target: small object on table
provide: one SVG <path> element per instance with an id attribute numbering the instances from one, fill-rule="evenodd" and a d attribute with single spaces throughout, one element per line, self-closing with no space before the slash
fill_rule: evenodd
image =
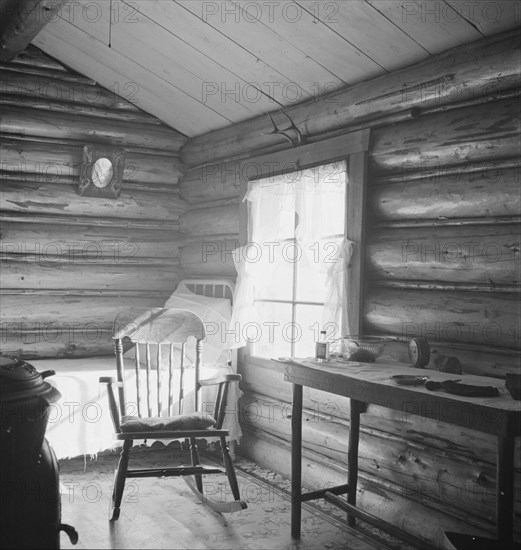
<path id="1" fill-rule="evenodd" d="M 471 397 L 499 397 L 499 391 L 496 387 L 490 386 L 485 386 L 466 384 L 460 383 L 460 380 L 448 380 L 441 382 L 427 381 L 425 384 L 426 389 L 432 391 L 443 390 L 449 393 L 462 396 Z"/>
<path id="2" fill-rule="evenodd" d="M 433 357 L 433 361 L 436 367 L 440 372 L 444 372 L 456 374 L 462 374 L 462 366 L 458 358 L 454 356 L 447 356 L 440 354 L 437 350 L 433 350 L 432 353 Z"/>
<path id="3" fill-rule="evenodd" d="M 418 368 L 423 368 L 429 363 L 430 357 L 430 348 L 428 343 L 426 339 L 422 338 L 413 338 L 409 341 L 408 348 L 408 353 L 409 357 L 413 364 L 413 367 Z"/>
<path id="4" fill-rule="evenodd" d="M 392 375 L 391 379 L 400 385 L 422 385 L 428 380 L 429 376 L 406 375 Z"/>
<path id="5" fill-rule="evenodd" d="M 375 359 L 372 354 L 368 351 L 364 349 L 359 349 L 355 351 L 349 356 L 349 360 L 352 361 L 362 362 L 369 363 L 374 363 Z"/>
<path id="6" fill-rule="evenodd" d="M 343 337 L 343 349 L 344 358 L 349 361 L 354 361 L 368 363 L 373 363 L 383 352 L 386 342 L 385 338 L 373 336 L 347 336 Z"/>
<path id="7" fill-rule="evenodd" d="M 326 341 L 326 330 L 321 330 L 319 340 L 315 346 L 315 359 L 319 362 L 327 362 L 330 357 L 329 342 Z"/>
<path id="8" fill-rule="evenodd" d="M 506 376 L 505 386 L 514 400 L 521 400 L 521 374 L 508 373 Z"/>

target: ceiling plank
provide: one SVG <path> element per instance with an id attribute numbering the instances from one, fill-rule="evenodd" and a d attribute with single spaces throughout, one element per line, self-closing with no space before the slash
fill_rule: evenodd
<path id="1" fill-rule="evenodd" d="M 137 10 L 135 14 L 136 24 L 129 25 L 122 21 L 112 25 L 112 48 L 132 59 L 169 83 L 177 87 L 196 100 L 227 118 L 230 122 L 237 122 L 266 111 L 272 107 L 268 98 L 255 92 L 256 101 L 243 101 L 244 94 L 239 93 L 249 85 L 240 79 L 226 68 L 217 64 L 205 56 L 198 55 L 196 50 L 167 29 Z"/>
<path id="2" fill-rule="evenodd" d="M 178 3 L 199 17 L 208 24 L 228 36 L 230 43 L 229 47 L 232 52 L 237 46 L 243 48 L 260 60 L 274 68 L 285 76 L 291 82 L 285 92 L 292 103 L 298 103 L 307 99 L 316 98 L 316 84 L 324 82 L 339 89 L 344 83 L 330 72 L 287 41 L 268 26 L 251 23 L 251 16 L 239 6 L 229 2 L 206 2 L 202 0 L 177 0 Z"/>
<path id="3" fill-rule="evenodd" d="M 145 0 L 139 0 L 137 4 L 141 12 L 154 20 L 159 22 L 180 39 L 184 41 L 194 49 L 192 56 L 201 55 L 218 65 L 224 66 L 241 81 L 248 83 L 263 94 L 272 104 L 273 109 L 289 103 L 288 96 L 282 92 L 289 85 L 293 83 L 281 73 L 243 48 L 239 47 L 232 48 L 228 37 L 176 2 L 152 2 Z M 253 102 L 258 101 L 258 95 L 248 90 L 239 90 L 245 101 Z M 215 77 L 214 81 L 222 92 L 222 82 Z M 200 37 L 194 42 L 194 36 Z"/>
<path id="4" fill-rule="evenodd" d="M 50 21 L 55 18 L 65 0 L 20 0 L 16 3 L 9 1 L 0 4 L 1 8 L 0 29 L 0 61 L 6 62 L 12 60 L 25 49 L 31 41 L 43 28 Z"/>
<path id="5" fill-rule="evenodd" d="M 107 0 L 100 2 L 81 0 L 75 0 L 66 3 L 60 13 L 60 18 L 77 27 L 81 28 L 88 34 L 102 43 L 108 46 L 110 41 L 110 21 L 128 20 L 128 17 L 122 9 L 123 4 L 120 2 L 111 2 Z"/>
<path id="6" fill-rule="evenodd" d="M 64 20 L 60 20 L 48 26 L 33 40 L 33 44 L 75 70 L 93 79 L 106 88 L 110 90 L 188 136 L 198 135 L 228 125 L 228 120 L 201 103 L 195 100 L 127 57 L 120 54 Z"/>
<path id="7" fill-rule="evenodd" d="M 442 1 L 422 0 L 409 0 L 405 2 L 401 0 L 367 0 L 373 7 L 424 48 L 431 54 L 440 53 L 452 47 L 480 39 L 482 35 L 475 27 L 465 20 L 449 5 Z"/>
<path id="8" fill-rule="evenodd" d="M 338 3 L 328 2 L 321 3 L 316 1 L 307 3 L 306 10 L 301 3 L 290 1 L 273 4 L 271 10 L 267 9 L 269 4 L 263 0 L 251 1 L 244 3 L 232 0 L 233 4 L 242 8 L 245 17 L 249 16 L 251 20 L 250 27 L 254 25 L 269 28 L 304 54 L 340 80 L 343 85 L 355 83 L 361 79 L 376 76 L 385 72 L 382 67 L 362 51 L 352 44 L 349 37 L 343 37 L 320 19 L 322 17 L 332 25 L 337 21 Z M 332 84 L 327 91 L 334 91 L 336 87 Z"/>
<path id="9" fill-rule="evenodd" d="M 429 56 L 427 51 L 372 6 L 365 1 L 349 2 L 333 2 L 321 3 L 314 0 L 298 0 L 297 3 L 309 11 L 318 19 L 359 50 L 363 52 L 388 72 L 421 61 Z"/>

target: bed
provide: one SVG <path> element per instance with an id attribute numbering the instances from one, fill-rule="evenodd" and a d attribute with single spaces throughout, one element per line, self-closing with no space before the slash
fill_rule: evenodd
<path id="1" fill-rule="evenodd" d="M 99 452 L 116 447 L 120 444 L 114 440 L 105 387 L 99 384 L 99 377 L 113 374 L 115 370 L 115 357 L 93 357 L 61 360 L 36 360 L 31 363 L 40 371 L 53 369 L 57 373 L 50 380 L 62 395 L 60 401 L 52 406 L 46 435 L 59 459 L 83 455 L 95 455 Z M 237 351 L 229 348 L 233 345 L 234 335 L 229 329 L 234 289 L 233 281 L 225 279 L 183 279 L 164 306 L 187 309 L 202 317 L 208 334 L 203 344 L 203 378 L 210 378 L 220 373 L 237 371 Z M 235 383 L 228 397 L 228 404 L 224 427 L 230 430 L 230 448 L 233 454 L 235 443 L 240 441 L 241 433 L 239 422 L 238 405 L 240 394 L 239 389 Z M 213 401 L 213 395 L 201 394 L 201 403 Z"/>

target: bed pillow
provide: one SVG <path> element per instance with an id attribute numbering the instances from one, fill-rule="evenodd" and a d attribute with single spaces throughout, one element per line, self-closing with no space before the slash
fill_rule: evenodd
<path id="1" fill-rule="evenodd" d="M 162 307 L 189 310 L 200 317 L 205 325 L 207 335 L 203 341 L 203 364 L 224 364 L 228 361 L 229 355 L 228 350 L 236 338 L 228 330 L 232 312 L 230 299 L 224 298 L 214 298 L 196 294 L 191 291 L 182 282 Z M 195 359 L 194 352 L 194 343 L 190 337 L 189 343 L 186 347 L 186 361 L 188 365 L 193 364 Z M 155 369 L 157 365 L 157 345 L 151 344 L 150 349 L 151 368 Z M 144 367 L 146 363 L 145 354 L 145 345 L 139 343 L 140 365 Z M 180 346 L 176 346 L 174 353 L 175 364 L 179 365 Z M 124 354 L 125 358 L 133 359 L 135 355 L 135 348 L 133 347 Z M 168 356 L 162 355 L 162 369 L 168 368 Z"/>
<path id="2" fill-rule="evenodd" d="M 181 283 L 176 290 L 165 303 L 164 307 L 186 309 L 198 315 L 203 321 L 205 325 L 206 336 L 203 342 L 203 359 L 204 363 L 225 363 L 228 359 L 228 355 L 227 351 L 234 342 L 234 335 L 230 333 L 229 328 L 232 313 L 232 309 L 230 300 L 226 298 L 215 298 L 196 294 L 190 291 L 185 285 Z"/>

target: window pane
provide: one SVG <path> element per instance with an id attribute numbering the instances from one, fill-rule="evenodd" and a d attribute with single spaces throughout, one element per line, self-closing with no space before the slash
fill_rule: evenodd
<path id="1" fill-rule="evenodd" d="M 259 258 L 255 265 L 257 271 L 255 291 L 255 299 L 283 300 L 290 301 L 293 299 L 293 277 L 294 263 L 291 258 L 295 248 L 293 242 L 275 242 L 270 245 L 258 249 L 259 253 Z"/>
<path id="2" fill-rule="evenodd" d="M 253 341 L 252 346 L 252 353 L 257 356 L 269 358 L 287 357 L 291 356 L 292 321 L 292 304 L 272 302 L 256 302 L 255 309 L 256 318 L 262 320 L 248 332 Z"/>
<path id="3" fill-rule="evenodd" d="M 347 177 L 346 166 L 346 161 L 321 166 L 316 168 L 318 175 L 322 181 L 320 211 L 316 215 L 320 216 L 321 222 L 321 230 L 317 238 L 344 234 L 345 228 L 345 197 Z"/>
<path id="4" fill-rule="evenodd" d="M 338 262 L 339 248 L 342 241 L 340 238 L 327 238 L 318 240 L 305 248 L 305 245 L 302 246 L 302 256 L 296 267 L 296 301 L 325 302 L 326 296 L 326 277 L 328 269 L 332 264 Z"/>
<path id="5" fill-rule="evenodd" d="M 297 232 L 305 241 L 311 241 L 333 235 L 340 235 L 344 233 L 345 227 L 345 196 L 346 182 L 345 163 L 335 163 L 337 164 L 318 167 L 304 171 L 299 182 L 299 187 L 296 192 L 295 206 L 299 223 Z"/>
<path id="6" fill-rule="evenodd" d="M 268 243 L 293 237 L 295 221 L 295 197 L 291 190 L 281 176 L 277 176 L 272 179 L 259 180 L 249 194 L 251 219 L 250 220 L 251 239 L 263 247 Z"/>

